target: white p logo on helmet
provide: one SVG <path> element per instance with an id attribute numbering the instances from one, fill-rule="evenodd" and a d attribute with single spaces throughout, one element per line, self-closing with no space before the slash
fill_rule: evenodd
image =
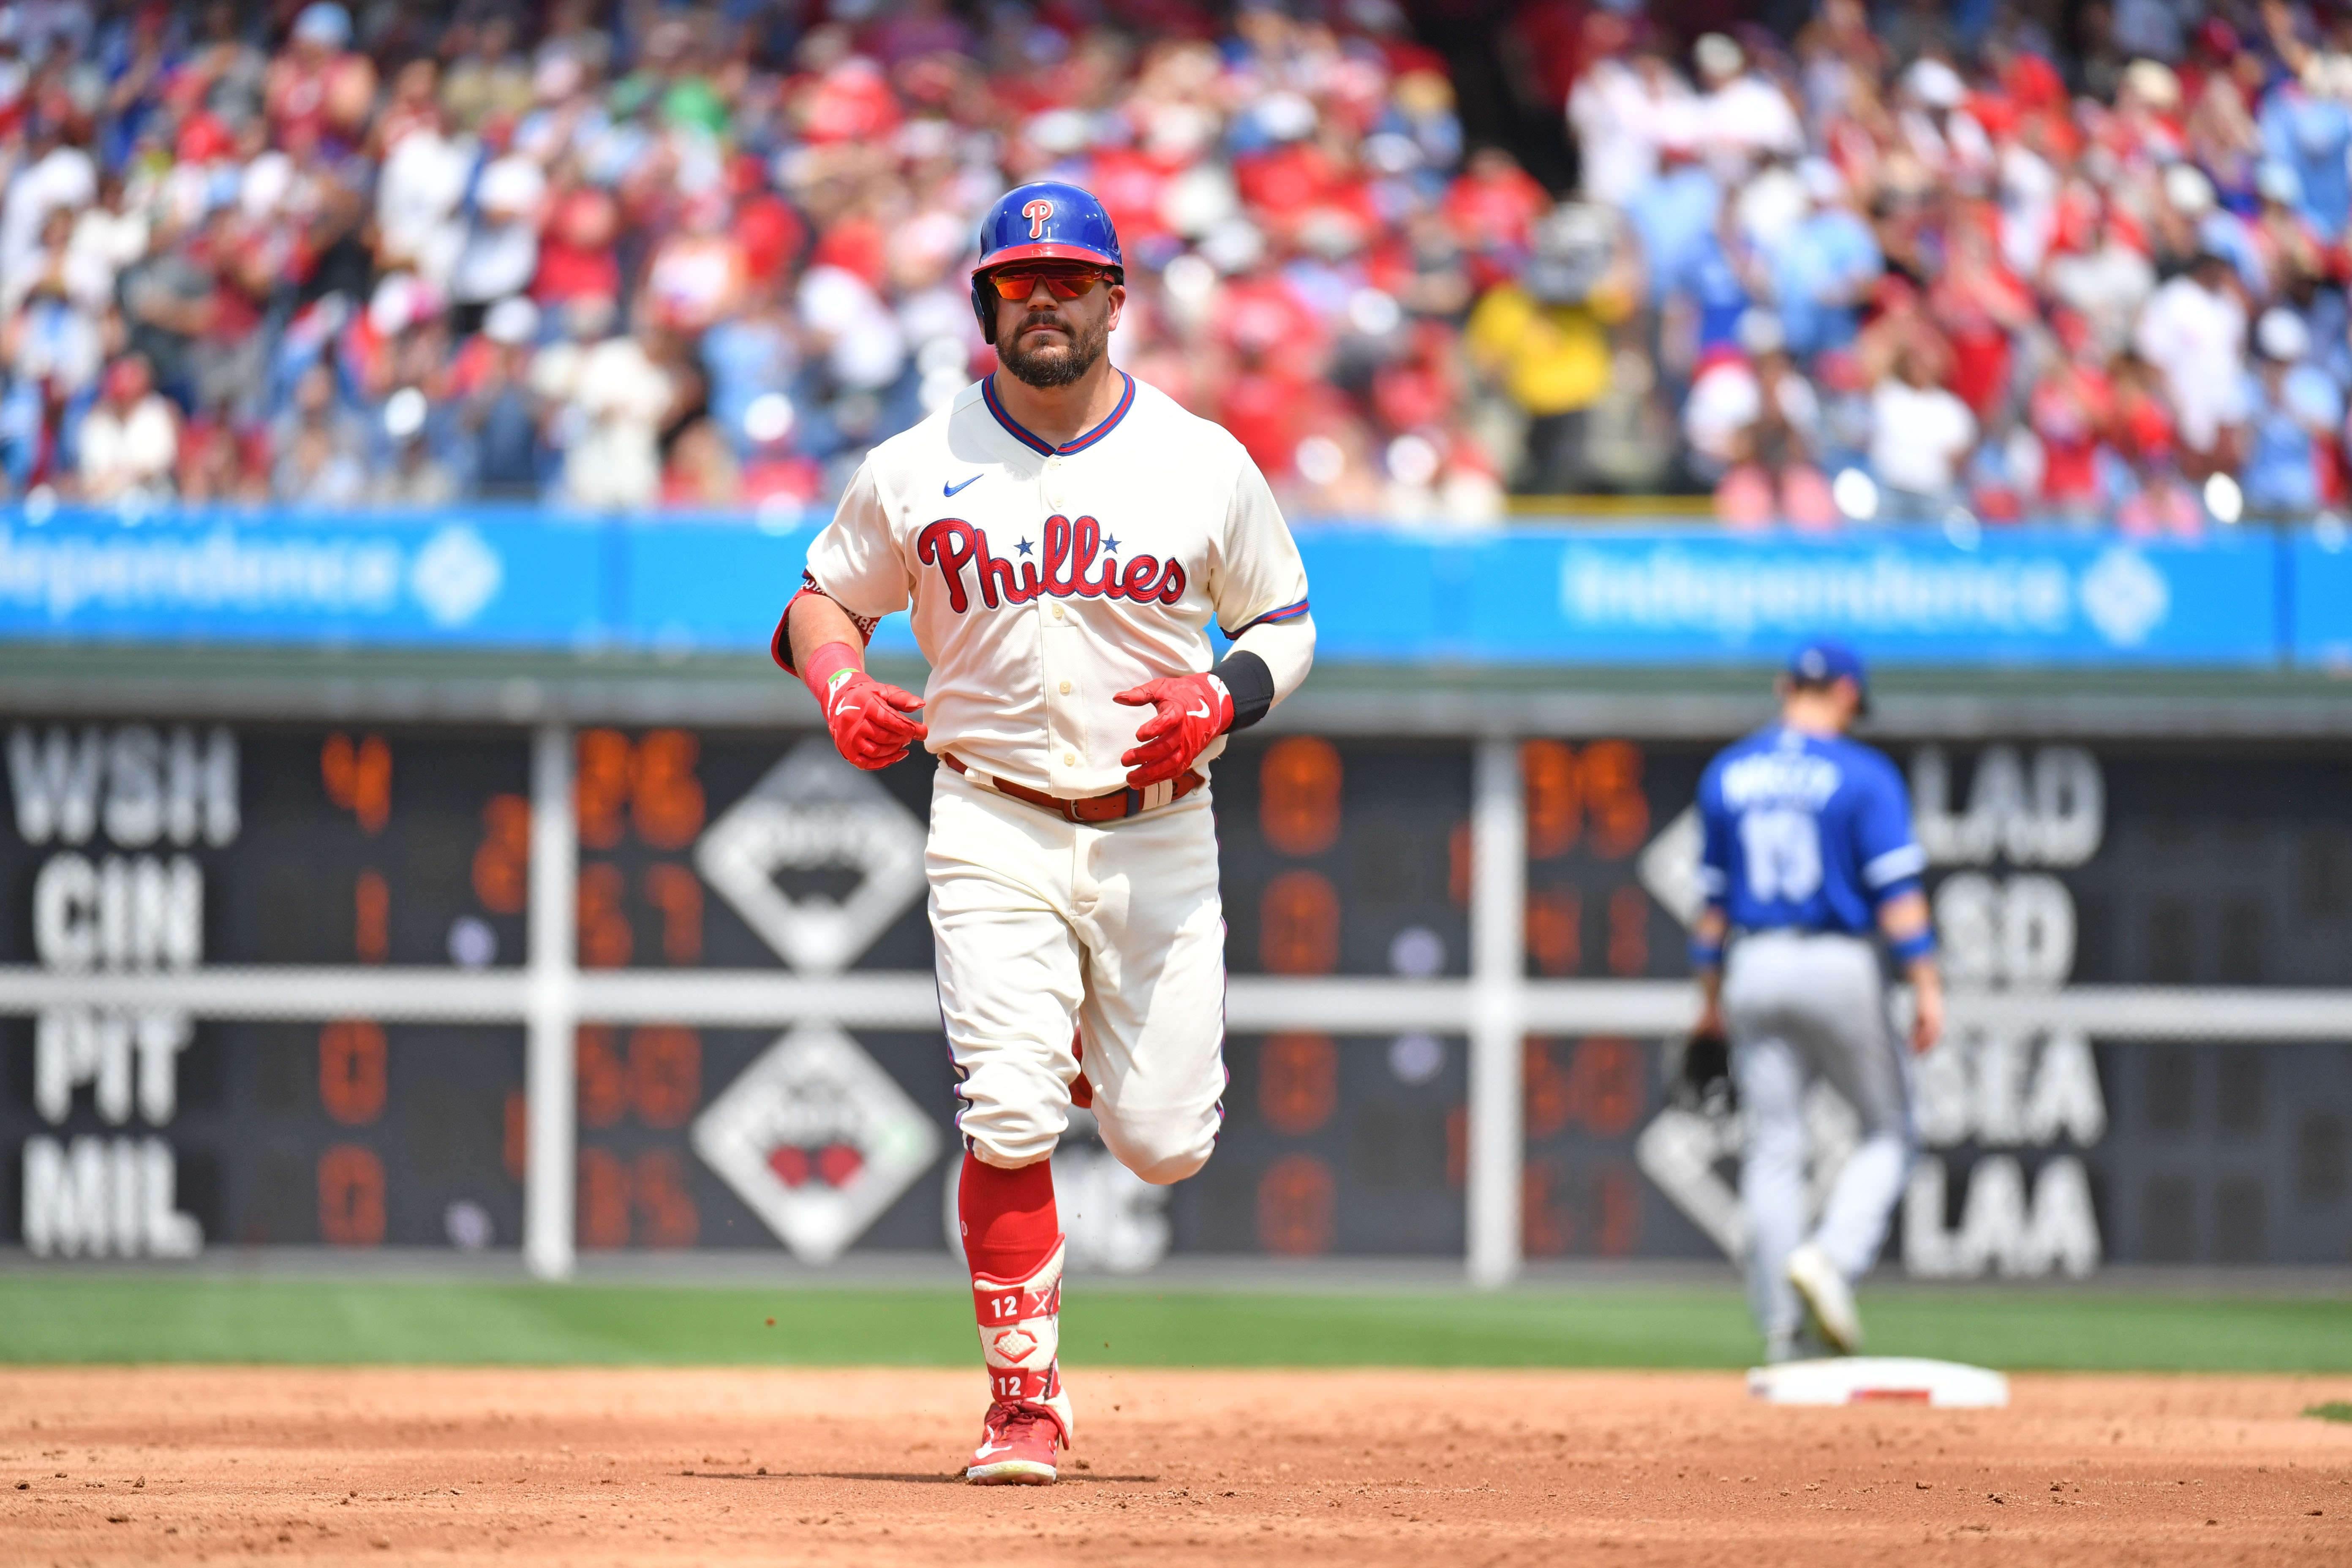
<path id="1" fill-rule="evenodd" d="M 1053 215 L 1055 210 L 1054 204 L 1049 200 L 1039 198 L 1028 202 L 1022 209 L 1022 215 L 1031 220 L 1029 237 L 1034 240 L 1044 237 L 1044 225 Z"/>

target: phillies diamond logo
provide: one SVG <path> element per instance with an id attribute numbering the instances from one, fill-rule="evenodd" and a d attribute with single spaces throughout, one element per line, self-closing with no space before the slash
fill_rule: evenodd
<path id="1" fill-rule="evenodd" d="M 795 748 L 705 832 L 695 849 L 700 873 L 780 955 L 800 971 L 827 973 L 844 969 L 868 947 L 922 889 L 923 825 L 875 781 L 840 758 L 828 739 L 811 738 Z M 819 876 L 845 869 L 857 875 L 856 884 L 838 898 L 813 889 L 793 894 L 779 884 L 779 876 Z"/>
<path id="2" fill-rule="evenodd" d="M 692 1125 L 692 1144 L 699 1155 L 802 1261 L 820 1265 L 835 1259 L 934 1162 L 940 1142 L 937 1127 L 856 1041 L 834 1025 L 811 1021 L 783 1035 L 712 1101 Z"/>
<path id="3" fill-rule="evenodd" d="M 1635 1142 L 1635 1163 L 1660 1189 L 1729 1259 L 1743 1258 L 1747 1241 L 1746 1218 L 1731 1175 L 1744 1142 L 1740 1113 L 1709 1114 L 1669 1105 L 1646 1126 Z M 1816 1082 L 1808 1092 L 1802 1107 L 1807 1131 L 1807 1223 L 1822 1213 L 1836 1174 L 1860 1142 L 1860 1119 L 1829 1084 Z"/>

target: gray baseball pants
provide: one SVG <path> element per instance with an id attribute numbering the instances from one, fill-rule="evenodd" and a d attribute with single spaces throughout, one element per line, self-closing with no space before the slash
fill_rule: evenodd
<path id="1" fill-rule="evenodd" d="M 1814 1079 L 1825 1079 L 1860 1115 L 1862 1141 L 1838 1173 L 1811 1237 L 1850 1281 L 1861 1278 L 1876 1259 L 1916 1148 L 1910 1068 L 1890 1020 L 1877 955 L 1870 942 L 1851 936 L 1775 930 L 1739 937 L 1729 949 L 1721 999 L 1746 1131 L 1740 1188 L 1748 1231 L 1747 1268 L 1752 1312 L 1768 1341 L 1791 1337 L 1801 1326 L 1801 1307 L 1785 1272 L 1788 1257 L 1808 1236 L 1806 1090 Z"/>

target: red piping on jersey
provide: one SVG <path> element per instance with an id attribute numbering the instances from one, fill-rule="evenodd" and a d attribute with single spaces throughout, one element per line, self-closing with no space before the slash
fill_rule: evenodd
<path id="1" fill-rule="evenodd" d="M 1095 427 L 1067 444 L 1056 447 L 1032 434 L 1007 415 L 994 395 L 992 375 L 982 380 L 983 399 L 992 415 L 1006 431 L 1033 449 L 1044 455 L 1067 455 L 1082 450 L 1105 437 L 1123 417 L 1135 401 L 1135 378 L 1121 370 L 1124 385 L 1123 396 L 1111 413 Z"/>
<path id="2" fill-rule="evenodd" d="M 1231 632 L 1225 634 L 1229 639 L 1236 638 L 1255 626 L 1268 624 L 1279 624 L 1292 620 L 1307 614 L 1308 610 L 1308 600 L 1303 599 L 1291 605 L 1276 609 L 1261 616 Z"/>

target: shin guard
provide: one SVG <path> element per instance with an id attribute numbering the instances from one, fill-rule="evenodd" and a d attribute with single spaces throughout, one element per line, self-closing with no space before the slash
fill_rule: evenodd
<path id="1" fill-rule="evenodd" d="M 974 1270 L 972 1285 L 979 1333 L 993 1399 L 1049 1413 L 1059 1426 L 1063 1447 L 1069 1447 L 1075 1432 L 1072 1408 L 1058 1374 L 1058 1317 L 1065 1247 L 1059 1237 L 1045 1263 L 1024 1280 L 1001 1280 Z"/>

